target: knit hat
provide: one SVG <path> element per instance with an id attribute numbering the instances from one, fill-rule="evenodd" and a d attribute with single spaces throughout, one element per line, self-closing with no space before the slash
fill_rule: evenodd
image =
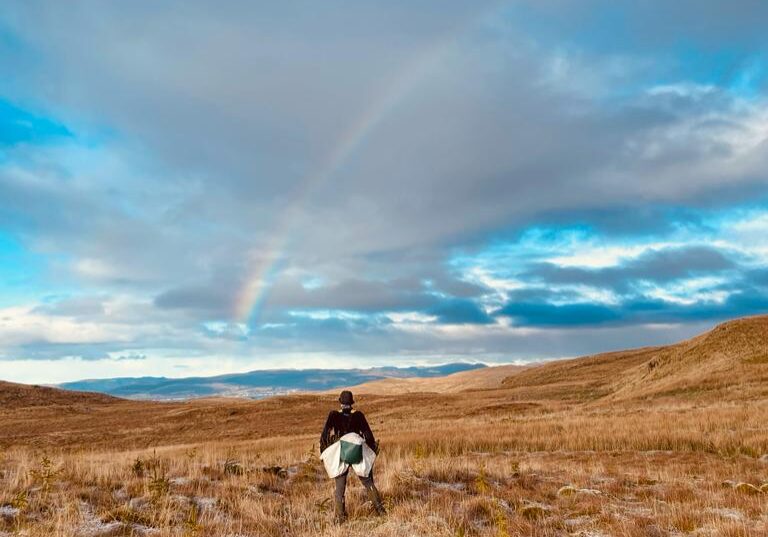
<path id="1" fill-rule="evenodd" d="M 342 391 L 339 397 L 339 402 L 343 405 L 350 405 L 354 404 L 354 401 L 352 392 L 347 390 L 343 390 L 345 391 Z"/>

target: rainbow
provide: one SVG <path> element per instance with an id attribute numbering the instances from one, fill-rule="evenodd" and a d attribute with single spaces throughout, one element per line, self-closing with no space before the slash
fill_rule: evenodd
<path id="1" fill-rule="evenodd" d="M 269 289 L 279 274 L 285 262 L 285 254 L 294 233 L 298 214 L 312 193 L 336 174 L 384 119 L 396 109 L 443 58 L 456 41 L 457 33 L 450 38 L 439 42 L 407 64 L 400 73 L 349 128 L 345 130 L 319 168 L 317 172 L 310 174 L 302 181 L 274 226 L 267 245 L 252 253 L 251 269 L 236 296 L 233 315 L 235 320 L 243 323 L 256 318 L 265 300 Z M 476 17 L 464 28 L 474 26 L 481 17 Z"/>

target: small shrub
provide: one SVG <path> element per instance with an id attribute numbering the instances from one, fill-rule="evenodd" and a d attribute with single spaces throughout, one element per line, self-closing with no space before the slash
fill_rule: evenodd
<path id="1" fill-rule="evenodd" d="M 152 475 L 149 480 L 148 487 L 152 501 L 156 502 L 168 494 L 170 490 L 170 482 L 164 470 L 156 466 L 152 471 Z"/>
<path id="2" fill-rule="evenodd" d="M 315 510 L 320 514 L 325 514 L 329 512 L 333 502 L 332 498 L 328 497 L 322 500 L 315 503 Z"/>
<path id="3" fill-rule="evenodd" d="M 20 511 L 24 511 L 29 505 L 29 500 L 27 491 L 23 490 L 16 494 L 10 503 L 12 507 Z"/>
<path id="4" fill-rule="evenodd" d="M 749 483 L 742 482 L 735 485 L 734 490 L 740 493 L 750 495 L 757 495 L 762 493 L 761 488 Z"/>
<path id="5" fill-rule="evenodd" d="M 519 507 L 517 511 L 519 515 L 529 520 L 537 520 L 542 518 L 547 515 L 548 511 L 545 507 L 537 504 L 524 504 Z"/>
<path id="6" fill-rule="evenodd" d="M 478 475 L 475 480 L 475 488 L 478 494 L 482 495 L 487 494 L 490 490 L 490 486 L 488 482 L 485 464 L 480 466 Z"/>
<path id="7" fill-rule="evenodd" d="M 310 449 L 308 450 L 306 459 L 302 463 L 299 468 L 298 474 L 296 477 L 296 482 L 314 482 L 318 480 L 318 469 L 321 463 L 320 459 L 315 450 L 315 445 L 312 445 Z"/>
<path id="8" fill-rule="evenodd" d="M 140 478 L 144 477 L 146 466 L 144 460 L 139 457 L 137 457 L 131 465 L 130 469 L 132 474 L 136 477 Z"/>
<path id="9" fill-rule="evenodd" d="M 264 473 L 279 477 L 280 478 L 288 478 L 288 473 L 286 469 L 276 465 L 272 466 L 268 466 L 262 467 L 261 471 Z"/>
<path id="10" fill-rule="evenodd" d="M 194 504 L 192 504 L 188 513 L 186 519 L 184 523 L 184 537 L 197 537 L 202 529 L 198 521 L 199 513 L 198 507 Z"/>
<path id="11" fill-rule="evenodd" d="M 223 471 L 224 475 L 230 475 L 239 476 L 245 474 L 245 468 L 239 460 L 235 458 L 235 453 L 233 449 L 230 449 L 223 464 Z"/>
<path id="12" fill-rule="evenodd" d="M 46 456 L 43 456 L 39 464 L 38 468 L 31 470 L 30 473 L 35 481 L 40 484 L 43 494 L 47 494 L 51 490 L 60 471 L 54 468 L 54 462 Z"/>
<path id="13" fill-rule="evenodd" d="M 495 523 L 497 532 L 496 533 L 497 537 L 510 537 L 506 515 L 503 510 L 501 506 L 497 504 L 494 515 L 494 523 Z"/>

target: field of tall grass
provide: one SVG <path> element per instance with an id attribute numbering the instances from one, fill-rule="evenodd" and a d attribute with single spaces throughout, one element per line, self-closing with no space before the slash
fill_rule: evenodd
<path id="1" fill-rule="evenodd" d="M 356 479 L 351 477 L 347 498 L 350 520 L 341 527 L 333 523 L 332 482 L 327 479 L 318 458 L 316 433 L 255 440 L 218 441 L 215 435 L 192 442 L 170 438 L 143 449 L 123 449 L 119 444 L 91 449 L 86 445 L 39 449 L 13 445 L 0 452 L 0 535 L 53 536 L 343 536 L 598 536 L 653 537 L 686 535 L 735 537 L 768 536 L 768 403 L 605 407 L 502 410 L 442 420 L 437 409 L 421 408 L 395 420 L 378 419 L 375 413 L 368 414 L 383 448 L 374 473 L 390 514 L 378 519 Z"/>

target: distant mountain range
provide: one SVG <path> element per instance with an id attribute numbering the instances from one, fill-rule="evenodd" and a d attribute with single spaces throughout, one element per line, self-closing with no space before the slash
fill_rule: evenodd
<path id="1" fill-rule="evenodd" d="M 365 369 L 306 369 L 260 370 L 243 373 L 206 377 L 169 378 L 157 377 L 91 379 L 59 384 L 59 388 L 79 391 L 96 392 L 133 399 L 174 400 L 218 396 L 258 398 L 304 391 L 322 391 L 355 385 L 386 378 L 438 377 L 485 367 L 484 364 L 451 363 L 437 366 L 415 367 L 380 367 Z"/>

